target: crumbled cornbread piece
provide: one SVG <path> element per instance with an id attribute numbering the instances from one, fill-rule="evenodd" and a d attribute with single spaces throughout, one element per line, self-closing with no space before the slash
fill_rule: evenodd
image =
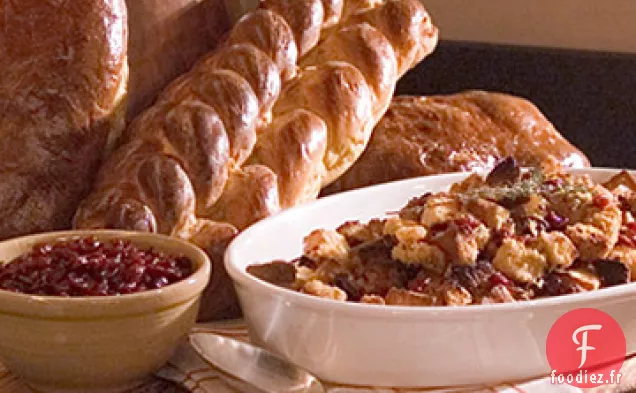
<path id="1" fill-rule="evenodd" d="M 418 225 L 419 226 L 409 226 L 403 227 L 399 229 L 395 232 L 395 236 L 400 243 L 405 243 L 409 244 L 419 242 L 425 240 L 427 236 L 428 232 L 426 228 Z"/>
<path id="2" fill-rule="evenodd" d="M 361 298 L 360 302 L 362 303 L 369 304 L 377 304 L 382 305 L 386 304 L 385 299 L 377 295 L 365 295 Z"/>
<path id="3" fill-rule="evenodd" d="M 540 195 L 534 194 L 529 197 L 527 202 L 523 204 L 521 209 L 525 217 L 535 217 L 540 218 L 545 216 L 547 212 L 547 200 Z"/>
<path id="4" fill-rule="evenodd" d="M 589 224 L 578 223 L 567 227 L 565 233 L 572 241 L 578 250 L 580 259 L 587 261 L 592 261 L 598 259 L 605 258 L 609 253 L 613 246 L 612 242 L 608 235 L 601 230 Z"/>
<path id="5" fill-rule="evenodd" d="M 622 222 L 622 212 L 619 207 L 615 205 L 611 205 L 600 211 L 593 214 L 589 220 L 585 221 L 599 229 L 607 235 L 607 239 L 609 243 L 610 248 L 613 248 L 618 239 Z"/>
<path id="6" fill-rule="evenodd" d="M 349 252 L 349 246 L 345 237 L 336 231 L 330 230 L 319 229 L 311 232 L 304 240 L 304 255 L 311 259 L 317 260 L 324 258 L 342 260 L 347 259 Z"/>
<path id="7" fill-rule="evenodd" d="M 464 217 L 465 223 L 455 221 L 445 229 L 435 234 L 431 239 L 432 242 L 445 252 L 450 262 L 455 264 L 470 265 L 475 263 L 480 252 L 486 245 L 490 237 L 490 230 L 484 225 L 472 217 Z"/>
<path id="8" fill-rule="evenodd" d="M 576 283 L 584 289 L 589 291 L 599 289 L 600 287 L 600 282 L 599 278 L 597 274 L 586 269 L 571 269 L 566 272 Z"/>
<path id="9" fill-rule="evenodd" d="M 502 285 L 497 285 L 491 289 L 491 297 L 495 303 L 506 303 L 515 302 L 515 298 L 510 292 L 510 291 L 506 286 Z"/>
<path id="10" fill-rule="evenodd" d="M 489 227 L 497 231 L 501 230 L 504 225 L 510 218 L 510 212 L 505 208 L 495 203 L 482 198 L 477 199 L 471 199 L 466 206 L 467 211 L 483 222 Z"/>
<path id="11" fill-rule="evenodd" d="M 344 291 L 339 288 L 328 285 L 318 280 L 312 280 L 303 285 L 303 292 L 320 297 L 340 301 L 347 301 L 347 295 Z"/>
<path id="12" fill-rule="evenodd" d="M 510 238 L 506 238 L 503 242 L 496 254 L 493 263 L 494 267 L 510 278 L 520 282 L 524 282 L 528 283 L 533 282 L 543 275 L 547 266 L 546 258 L 541 253 L 534 249 L 529 248 L 523 242 Z"/>
<path id="13" fill-rule="evenodd" d="M 308 282 L 316 278 L 315 271 L 307 267 L 301 266 L 296 266 L 296 277 L 295 288 L 301 288 Z"/>
<path id="14" fill-rule="evenodd" d="M 485 182 L 481 176 L 475 173 L 473 173 L 464 180 L 458 183 L 452 185 L 449 192 L 453 195 L 464 193 L 472 189 L 475 189 L 484 185 Z"/>
<path id="15" fill-rule="evenodd" d="M 431 197 L 426 201 L 426 203 L 420 217 L 420 223 L 429 228 L 434 226 L 434 225 L 446 222 L 452 219 L 459 211 L 459 202 L 455 199 L 442 195 Z"/>
<path id="16" fill-rule="evenodd" d="M 423 242 L 419 242 L 417 243 L 400 243 L 392 249 L 392 257 L 397 260 L 407 264 L 418 264 L 429 270 L 441 273 L 446 269 L 446 260 L 444 252 L 436 246 Z"/>
<path id="17" fill-rule="evenodd" d="M 612 250 L 608 256 L 608 259 L 617 260 L 622 262 L 630 268 L 631 281 L 636 281 L 636 248 L 632 248 L 625 246 L 621 245 Z"/>
<path id="18" fill-rule="evenodd" d="M 472 303 L 472 295 L 463 287 L 455 287 L 448 289 L 445 293 L 445 301 L 447 305 L 452 306 L 457 306 L 468 305 Z"/>
<path id="19" fill-rule="evenodd" d="M 563 232 L 554 231 L 552 232 L 541 232 L 537 240 L 538 244 L 538 250 L 545 255 L 547 261 L 552 268 L 567 268 L 573 263 L 578 256 L 578 251 L 573 243 Z"/>
<path id="20" fill-rule="evenodd" d="M 384 235 L 395 235 L 400 229 L 414 227 L 422 227 L 418 222 L 398 217 L 390 217 L 385 220 L 383 230 Z"/>
<path id="21" fill-rule="evenodd" d="M 429 306 L 434 305 L 438 302 L 434 297 L 428 294 L 424 294 L 411 291 L 403 289 L 392 288 L 386 296 L 385 301 L 387 305 L 419 306 Z"/>

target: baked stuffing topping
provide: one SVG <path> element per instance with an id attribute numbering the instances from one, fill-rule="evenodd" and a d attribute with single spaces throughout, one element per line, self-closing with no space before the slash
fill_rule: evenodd
<path id="1" fill-rule="evenodd" d="M 335 230 L 317 229 L 305 238 L 303 255 L 282 268 L 280 261 L 248 267 L 248 272 L 271 283 L 312 295 L 336 300 L 375 304 L 414 306 L 454 306 L 511 302 L 588 291 L 627 283 L 636 277 L 636 224 L 635 219 L 636 183 L 625 171 L 603 184 L 594 184 L 587 175 L 574 175 L 537 168 L 525 172 L 509 157 L 500 163 L 484 178 L 474 174 L 444 192 L 428 193 L 412 199 L 398 212 L 367 222 L 346 222 Z"/>

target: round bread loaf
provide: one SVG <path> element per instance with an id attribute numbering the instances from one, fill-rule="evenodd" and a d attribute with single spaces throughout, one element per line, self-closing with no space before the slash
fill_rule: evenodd
<path id="1" fill-rule="evenodd" d="M 409 96 L 395 97 L 387 113 L 378 124 L 365 151 L 357 162 L 340 178 L 324 190 L 322 194 L 329 194 L 397 180 L 420 176 L 461 171 L 489 170 L 502 158 L 512 156 L 523 166 L 559 164 L 565 167 L 585 167 L 590 165 L 586 156 L 562 136 L 534 104 L 525 99 L 505 94 L 480 91 L 468 91 L 459 94 L 427 97 Z"/>
<path id="2" fill-rule="evenodd" d="M 124 128 L 125 99 L 128 73 L 127 62 L 127 16 L 124 0 L 88 0 L 76 1 L 24 0 L 16 1 L 0 0 L 0 158 L 0 239 L 30 233 L 71 227 L 71 220 L 80 201 L 86 196 L 102 159 Z"/>

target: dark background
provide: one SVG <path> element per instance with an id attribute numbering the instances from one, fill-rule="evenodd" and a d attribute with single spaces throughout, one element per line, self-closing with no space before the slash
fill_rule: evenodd
<path id="1" fill-rule="evenodd" d="M 636 168 L 636 55 L 506 46 L 455 42 L 441 42 L 437 50 L 416 68 L 407 74 L 399 83 L 397 93 L 425 95 L 438 94 L 448 94 L 470 89 L 480 89 L 510 93 L 527 98 L 537 105 L 563 135 L 585 153 L 595 166 Z"/>

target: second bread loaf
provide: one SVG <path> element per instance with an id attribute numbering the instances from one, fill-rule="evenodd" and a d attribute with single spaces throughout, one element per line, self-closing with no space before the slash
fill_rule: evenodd
<path id="1" fill-rule="evenodd" d="M 376 127 L 366 150 L 357 162 L 339 179 L 324 190 L 324 195 L 412 177 L 463 171 L 489 171 L 503 158 L 512 156 L 523 166 L 549 165 L 553 162 L 565 167 L 585 167 L 590 165 L 586 156 L 562 136 L 559 132 L 534 104 L 523 98 L 501 93 L 481 91 L 468 91 L 450 95 L 424 97 L 414 96 L 403 96 L 395 97 L 387 113 Z"/>

